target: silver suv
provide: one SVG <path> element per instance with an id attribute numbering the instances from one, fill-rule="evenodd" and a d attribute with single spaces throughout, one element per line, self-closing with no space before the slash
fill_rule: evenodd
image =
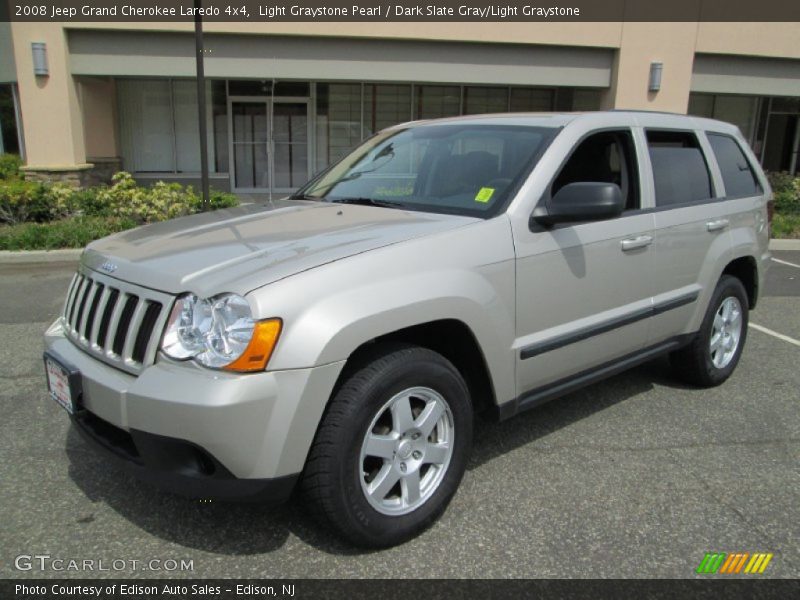
<path id="1" fill-rule="evenodd" d="M 81 434 L 144 479 L 191 497 L 283 501 L 299 489 L 315 512 L 352 543 L 373 547 L 397 544 L 424 530 L 444 511 L 460 482 L 470 450 L 474 415 L 480 410 L 501 420 L 667 352 L 680 377 L 702 387 L 723 383 L 735 369 L 745 343 L 749 310 L 755 305 L 768 262 L 768 182 L 737 128 L 717 121 L 644 111 L 584 114 L 493 115 L 402 124 L 373 136 L 287 200 L 183 218 L 111 236 L 87 246 L 68 293 L 63 315 L 47 330 L 45 359 L 50 395 L 68 411 Z"/>

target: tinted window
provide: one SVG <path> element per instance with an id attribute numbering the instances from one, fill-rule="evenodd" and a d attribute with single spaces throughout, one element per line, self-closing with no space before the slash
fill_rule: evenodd
<path id="1" fill-rule="evenodd" d="M 696 136 L 689 132 L 659 131 L 647 130 L 647 138 L 655 185 L 656 206 L 661 206 L 703 201 L 712 197 L 712 188 L 710 175 Z"/>
<path id="2" fill-rule="evenodd" d="M 590 136 L 581 142 L 570 157 L 554 181 L 551 191 L 553 196 L 565 185 L 578 182 L 592 182 L 615 183 L 621 188 L 626 210 L 639 208 L 639 188 L 633 141 L 629 131 L 604 131 Z"/>
<path id="3" fill-rule="evenodd" d="M 707 137 L 712 148 L 721 172 L 725 188 L 726 197 L 737 197 L 757 195 L 761 192 L 761 188 L 751 167 L 744 153 L 738 143 L 731 137 L 719 134 L 708 134 Z"/>

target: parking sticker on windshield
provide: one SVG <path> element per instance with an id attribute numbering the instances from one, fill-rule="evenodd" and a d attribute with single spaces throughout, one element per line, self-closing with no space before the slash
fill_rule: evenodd
<path id="1" fill-rule="evenodd" d="M 475 197 L 475 201 L 478 202 L 484 203 L 488 202 L 491 198 L 495 190 L 494 188 L 482 187 L 478 192 Z"/>

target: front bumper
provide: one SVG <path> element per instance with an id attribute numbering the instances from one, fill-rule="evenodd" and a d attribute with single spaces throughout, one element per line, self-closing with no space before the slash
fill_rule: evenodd
<path id="1" fill-rule="evenodd" d="M 270 505 L 283 503 L 288 500 L 299 478 L 299 474 L 260 479 L 241 479 L 234 476 L 214 457 L 197 445 L 185 441 L 134 430 L 126 432 L 85 410 L 71 417 L 76 429 L 91 447 L 139 479 L 167 491 L 192 498 L 265 503 Z"/>
<path id="2" fill-rule="evenodd" d="M 82 384 L 81 411 L 73 419 L 78 431 L 95 446 L 116 459 L 140 478 L 180 494 L 205 498 L 283 500 L 288 496 L 303 466 L 325 406 L 343 365 L 339 362 L 314 368 L 244 374 L 238 374 L 206 369 L 189 362 L 158 361 L 136 376 L 125 373 L 86 354 L 66 338 L 59 318 L 45 333 L 46 349 L 79 370 Z"/>

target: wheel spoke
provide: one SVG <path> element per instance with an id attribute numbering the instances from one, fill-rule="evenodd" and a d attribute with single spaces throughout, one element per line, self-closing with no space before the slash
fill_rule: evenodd
<path id="1" fill-rule="evenodd" d="M 711 338 L 710 343 L 710 350 L 712 354 L 719 349 L 722 343 L 723 338 L 722 334 L 718 332 Z"/>
<path id="2" fill-rule="evenodd" d="M 373 481 L 369 485 L 368 493 L 378 501 L 382 501 L 397 482 L 399 478 L 399 474 L 393 468 L 391 464 L 385 464 L 378 473 Z"/>
<path id="3" fill-rule="evenodd" d="M 401 478 L 401 490 L 404 504 L 411 505 L 417 502 L 420 497 L 420 474 L 418 470 L 416 470 Z"/>
<path id="4" fill-rule="evenodd" d="M 713 328 L 715 331 L 719 331 L 721 329 L 723 325 L 724 319 L 722 315 L 722 310 L 721 310 L 716 313 L 713 323 Z"/>
<path id="5" fill-rule="evenodd" d="M 731 313 L 733 308 L 733 304 L 730 300 L 726 300 L 723 304 L 722 309 L 724 319 L 730 321 Z"/>
<path id="6" fill-rule="evenodd" d="M 444 463 L 448 456 L 450 448 L 449 449 L 449 444 L 443 443 L 439 443 L 437 444 L 428 444 L 425 453 L 425 460 L 422 462 L 439 465 Z"/>
<path id="7" fill-rule="evenodd" d="M 404 396 L 397 399 L 391 407 L 391 411 L 394 431 L 399 433 L 403 433 L 409 430 L 414 424 L 413 416 L 411 411 L 410 400 L 409 396 Z"/>
<path id="8" fill-rule="evenodd" d="M 427 438 L 431 433 L 444 412 L 444 408 L 440 402 L 436 401 L 432 401 L 427 404 L 425 408 L 416 421 L 416 426 L 421 432 L 423 436 Z"/>
<path id="9" fill-rule="evenodd" d="M 369 456 L 378 457 L 386 459 L 392 459 L 394 454 L 394 450 L 396 442 L 395 438 L 391 436 L 371 433 L 368 437 L 365 449 L 365 454 Z"/>

